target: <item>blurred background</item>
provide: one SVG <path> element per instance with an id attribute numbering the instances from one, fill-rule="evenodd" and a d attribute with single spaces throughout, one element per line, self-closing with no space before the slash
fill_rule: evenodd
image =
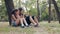
<path id="1" fill-rule="evenodd" d="M 40 21 L 44 21 L 48 20 L 49 16 L 49 8 L 48 10 L 49 5 L 48 2 L 49 4 L 48 0 L 38 0 L 38 4 L 37 5 L 37 0 L 13 0 L 14 8 L 16 8 L 23 7 L 24 9 L 24 13 L 30 15 L 34 16 L 32 15 L 37 16 L 38 16 L 38 12 L 37 9 L 38 11 L 37 7 L 39 4 L 39 8 L 38 6 L 39 9 L 40 15 Z M 0 21 L 8 21 L 8 15 L 6 7 L 5 2 L 4 0 L 0 0 Z M 51 20 L 55 21 L 59 19 L 57 19 L 57 14 L 53 4 L 51 4 Z M 60 0 L 54 0 L 58 3 L 57 4 L 60 12 Z"/>

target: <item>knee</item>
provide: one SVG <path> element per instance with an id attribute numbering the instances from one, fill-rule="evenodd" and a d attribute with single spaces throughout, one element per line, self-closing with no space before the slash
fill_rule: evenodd
<path id="1" fill-rule="evenodd" d="M 28 17 L 31 19 L 32 19 L 32 16 Z"/>

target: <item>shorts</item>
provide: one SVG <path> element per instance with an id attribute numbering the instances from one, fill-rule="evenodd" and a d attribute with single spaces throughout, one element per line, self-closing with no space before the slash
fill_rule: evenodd
<path id="1" fill-rule="evenodd" d="M 17 26 L 16 22 L 13 20 L 12 21 L 12 26 Z"/>
<path id="2" fill-rule="evenodd" d="M 31 24 L 30 17 L 31 16 L 26 16 L 26 20 L 29 26 Z M 34 20 L 34 16 L 32 16 L 33 21 Z"/>

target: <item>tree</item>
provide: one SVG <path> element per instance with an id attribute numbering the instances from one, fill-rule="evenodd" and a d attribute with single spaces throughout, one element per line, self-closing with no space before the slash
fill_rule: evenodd
<path id="1" fill-rule="evenodd" d="M 48 21 L 50 24 L 51 18 L 51 0 L 48 1 L 49 5 L 49 17 Z"/>
<path id="2" fill-rule="evenodd" d="M 56 11 L 59 21 L 60 24 L 60 14 L 57 4 L 55 0 L 52 0 L 52 4 L 53 3 L 56 10 Z"/>
<path id="3" fill-rule="evenodd" d="M 40 16 L 41 18 L 40 13 L 39 4 L 39 0 L 37 0 L 37 5 L 38 17 L 38 21 L 40 21 Z"/>
<path id="4" fill-rule="evenodd" d="M 13 8 L 14 10 L 13 0 L 4 0 L 5 2 L 6 7 L 8 15 L 9 23 L 11 26 L 11 12 Z"/>

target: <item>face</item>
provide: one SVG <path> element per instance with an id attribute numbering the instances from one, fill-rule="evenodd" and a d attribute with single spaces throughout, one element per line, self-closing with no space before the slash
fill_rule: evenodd
<path id="1" fill-rule="evenodd" d="M 19 10 L 14 13 L 19 14 Z"/>
<path id="2" fill-rule="evenodd" d="M 20 14 L 24 14 L 24 13 L 23 9 L 21 12 L 20 10 Z"/>

